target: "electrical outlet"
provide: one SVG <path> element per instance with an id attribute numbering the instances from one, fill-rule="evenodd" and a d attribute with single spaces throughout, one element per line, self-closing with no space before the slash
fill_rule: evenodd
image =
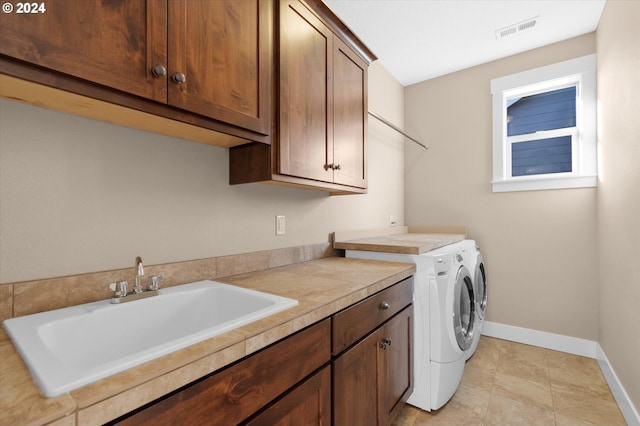
<path id="1" fill-rule="evenodd" d="M 276 235 L 279 236 L 284 235 L 286 234 L 286 230 L 285 217 L 284 215 L 277 215 L 276 218 Z"/>

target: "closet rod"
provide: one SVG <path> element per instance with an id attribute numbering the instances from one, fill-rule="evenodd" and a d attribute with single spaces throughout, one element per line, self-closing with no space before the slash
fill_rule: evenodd
<path id="1" fill-rule="evenodd" d="M 420 142 L 407 134 L 402 130 L 390 122 L 379 115 L 375 113 L 370 110 L 368 110 L 368 114 L 390 127 L 401 134 L 415 143 L 421 146 L 425 149 L 428 149 L 428 146 Z"/>

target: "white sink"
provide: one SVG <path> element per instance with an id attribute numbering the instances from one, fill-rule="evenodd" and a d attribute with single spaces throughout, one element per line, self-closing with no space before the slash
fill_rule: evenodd
<path id="1" fill-rule="evenodd" d="M 3 325 L 45 395 L 50 397 L 59 395 L 169 353 L 297 305 L 296 300 L 211 281 L 202 281 L 161 290 L 161 295 L 121 304 L 112 304 L 107 300 L 5 320 Z"/>

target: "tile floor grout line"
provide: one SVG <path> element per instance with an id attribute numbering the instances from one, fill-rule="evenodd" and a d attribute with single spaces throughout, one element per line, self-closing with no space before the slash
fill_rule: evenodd
<path id="1" fill-rule="evenodd" d="M 553 391 L 551 374 L 551 370 L 549 364 L 549 350 L 545 348 L 545 358 L 548 375 L 549 380 L 548 382 L 549 390 L 551 397 L 552 409 L 554 421 L 554 425 L 556 425 L 557 426 L 558 422 L 556 410 L 556 405 L 554 396 Z"/>
<path id="2" fill-rule="evenodd" d="M 496 382 L 496 378 L 498 374 L 498 369 L 500 364 L 500 360 L 503 354 L 503 350 L 505 343 L 504 341 L 500 341 L 498 351 L 498 356 L 495 363 L 495 369 L 493 374 L 491 386 L 489 396 L 489 400 L 486 408 L 484 417 L 482 422 L 483 426 L 486 422 L 489 415 L 489 409 L 494 395 Z"/>

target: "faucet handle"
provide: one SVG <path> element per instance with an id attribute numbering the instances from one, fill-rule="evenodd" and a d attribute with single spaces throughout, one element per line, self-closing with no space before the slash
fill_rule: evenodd
<path id="1" fill-rule="evenodd" d="M 150 291 L 155 291 L 160 289 L 160 284 L 162 280 L 162 276 L 154 275 L 148 277 L 147 286 L 147 290 Z"/>
<path id="2" fill-rule="evenodd" d="M 123 297 L 127 295 L 128 293 L 128 282 L 125 280 L 121 280 L 123 281 L 119 281 L 109 284 L 109 289 L 114 292 L 114 297 Z"/>

